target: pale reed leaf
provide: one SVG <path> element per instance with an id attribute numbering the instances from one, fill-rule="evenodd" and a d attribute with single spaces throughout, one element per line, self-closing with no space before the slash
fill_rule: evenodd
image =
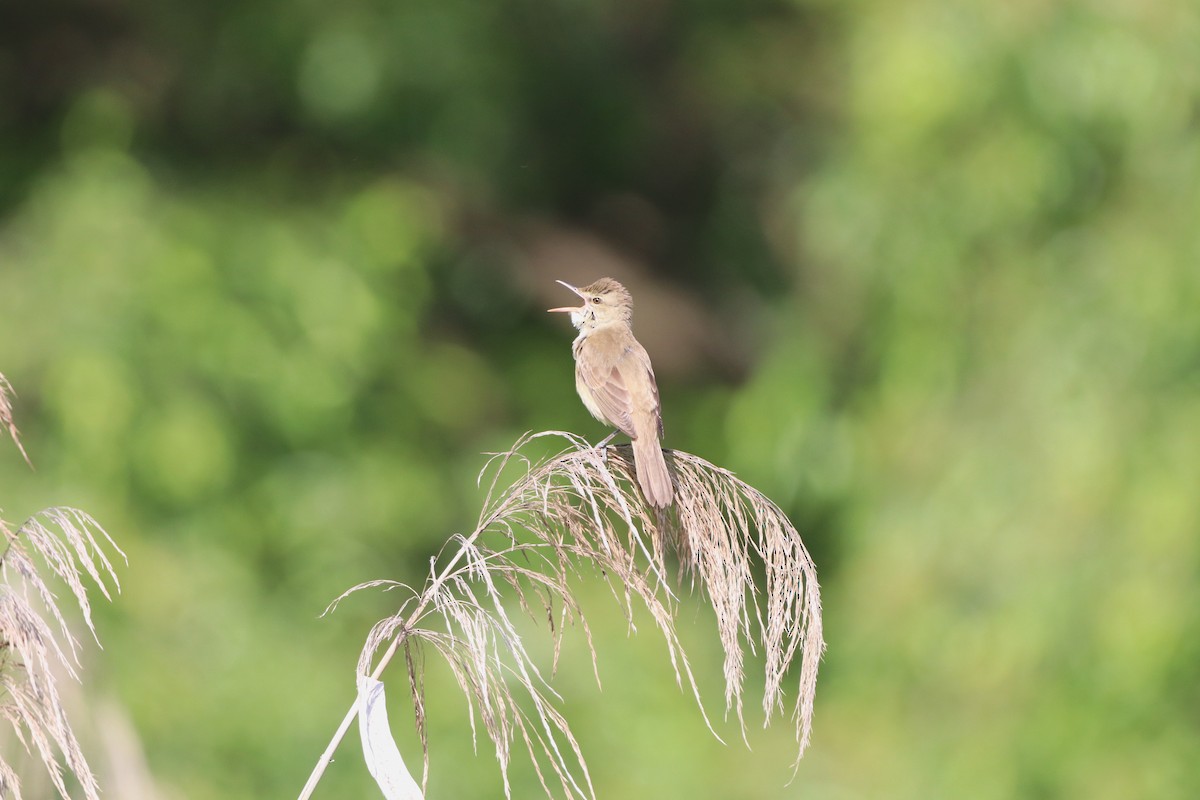
<path id="1" fill-rule="evenodd" d="M 407 769 L 402 756 L 392 736 L 387 715 L 385 692 L 383 683 L 367 675 L 359 674 L 358 679 L 359 723 L 364 757 L 370 774 L 374 777 L 386 800 L 423 800 L 423 793 Z"/>

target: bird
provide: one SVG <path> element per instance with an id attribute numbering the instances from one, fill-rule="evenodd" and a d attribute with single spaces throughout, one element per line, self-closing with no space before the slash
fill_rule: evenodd
<path id="1" fill-rule="evenodd" d="M 605 277 L 581 288 L 562 281 L 556 281 L 582 298 L 583 306 L 554 308 L 547 311 L 569 313 L 573 325 L 579 332 L 572 347 L 575 364 L 576 389 L 584 405 L 594 418 L 630 436 L 637 481 L 646 500 L 652 507 L 665 508 L 672 504 L 674 491 L 660 443 L 663 433 L 659 394 L 649 355 L 632 333 L 632 297 L 626 288 L 614 279 Z M 601 445 L 613 438 L 615 431 Z"/>

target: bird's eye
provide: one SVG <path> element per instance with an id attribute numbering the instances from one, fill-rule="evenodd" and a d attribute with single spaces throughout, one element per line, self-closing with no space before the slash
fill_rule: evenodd
<path id="1" fill-rule="evenodd" d="M 598 296 L 594 296 L 591 298 L 591 302 L 595 304 L 599 304 L 601 302 L 601 298 Z"/>

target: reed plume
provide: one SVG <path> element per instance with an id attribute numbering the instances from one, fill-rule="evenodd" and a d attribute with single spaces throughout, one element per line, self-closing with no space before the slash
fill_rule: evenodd
<path id="1" fill-rule="evenodd" d="M 124 557 L 124 553 L 92 517 L 73 508 L 51 508 L 39 513 L 14 530 L 0 518 L 0 667 L 0 717 L 8 721 L 21 745 L 39 758 L 60 797 L 69 799 L 65 775 L 71 774 L 88 800 L 100 800 L 96 780 L 68 721 L 56 685 L 56 673 L 59 669 L 78 681 L 80 644 L 72 633 L 47 576 L 53 575 L 66 586 L 91 634 L 96 637 L 84 575 L 92 580 L 106 599 L 111 599 L 108 582 L 119 591 L 120 586 L 106 548 Z M 14 765 L 0 754 L 0 798 L 22 799 L 21 788 Z M 0 374 L 0 420 L 28 462 L 13 422 L 8 381 Z"/>
<path id="2" fill-rule="evenodd" d="M 510 597 L 525 614 L 545 622 L 554 641 L 553 671 L 565 629 L 574 621 L 583 631 L 596 669 L 597 648 L 572 589 L 573 581 L 597 575 L 606 582 L 632 627 L 635 607 L 644 607 L 663 638 L 678 684 L 692 692 L 708 725 L 690 663 L 676 630 L 679 580 L 669 579 L 668 553 L 676 550 L 682 575 L 711 601 L 723 650 L 726 712 L 734 712 L 745 735 L 743 704 L 747 650 L 760 651 L 766 676 L 762 704 L 766 723 L 785 706 L 784 677 L 798 655 L 800 661 L 791 715 L 796 733 L 798 761 L 809 744 L 818 664 L 823 650 L 820 595 L 813 562 L 793 525 L 773 502 L 729 472 L 685 451 L 664 451 L 675 486 L 675 504 L 666 510 L 649 507 L 636 487 L 635 467 L 629 445 L 598 450 L 571 433 L 549 432 L 523 436 L 510 450 L 493 456 L 480 477 L 490 476 L 482 513 L 472 533 L 452 537 L 432 561 L 430 576 L 420 590 L 390 581 L 373 581 L 348 589 L 331 607 L 352 592 L 381 585 L 405 593 L 397 612 L 374 625 L 361 652 L 358 673 L 377 678 L 396 653 L 403 649 L 417 730 L 423 745 L 425 785 L 429 775 L 429 750 L 426 735 L 422 652 L 434 652 L 445 660 L 469 702 L 473 735 L 481 728 L 494 745 L 508 795 L 508 765 L 517 746 L 527 753 L 548 796 L 595 797 L 583 752 L 556 704 L 560 700 L 543 669 L 533 660 L 510 614 Z M 352 707 L 299 797 L 308 798 L 357 710 Z M 561 438 L 566 448 L 554 456 L 534 463 L 524 453 L 535 440 Z M 502 485 L 514 465 L 519 471 L 513 484 Z"/>

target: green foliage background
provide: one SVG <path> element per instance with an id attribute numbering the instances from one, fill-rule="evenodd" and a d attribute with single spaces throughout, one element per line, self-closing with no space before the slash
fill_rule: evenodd
<path id="1" fill-rule="evenodd" d="M 21 394 L 16 408 L 36 473 L 11 450 L 0 462 L 7 519 L 63 502 L 90 510 L 130 553 L 118 602 L 99 610 L 104 651 L 89 658 L 87 694 L 126 706 L 166 795 L 202 799 L 295 795 L 351 700 L 358 647 L 370 624 L 395 606 L 389 594 L 360 595 L 325 620 L 316 616 L 343 588 L 374 577 L 419 582 L 446 536 L 471 526 L 482 498 L 473 481 L 484 457 L 530 429 L 562 428 L 602 436 L 573 394 L 567 328 L 541 311 L 565 301 L 552 278 L 587 280 L 597 242 L 644 287 L 635 321 L 660 369 L 669 444 L 728 466 L 775 498 L 798 523 L 822 570 L 829 651 L 818 688 L 815 742 L 790 785 L 791 732 L 786 724 L 717 743 L 671 678 L 661 644 L 648 628 L 633 637 L 600 586 L 585 601 L 598 640 L 603 691 L 595 689 L 582 643 L 569 644 L 558 681 L 602 797 L 857 798 L 1184 798 L 1200 788 L 1200 535 L 1200 9 L 1186 2 L 747 1 L 732 3 L 441 0 L 201 3 L 9 4 L 0 27 L 0 367 Z M 462 700 L 431 661 L 432 797 L 498 797 L 501 787 L 489 744 L 473 754 Z M 684 632 L 718 718 L 720 659 L 702 601 Z M 318 797 L 373 797 L 352 738 L 326 777 Z M 411 750 L 402 678 L 392 673 L 395 729 Z M 670 337 L 680 308 L 711 327 L 710 335 Z M 514 796 L 536 795 L 529 770 L 516 769 Z M 551 267 L 530 253 L 559 241 Z"/>

